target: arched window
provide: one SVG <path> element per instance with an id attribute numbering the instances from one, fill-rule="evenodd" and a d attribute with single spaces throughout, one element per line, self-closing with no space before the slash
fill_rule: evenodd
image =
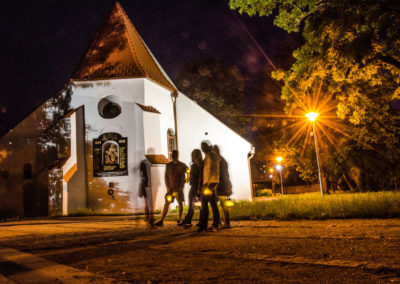
<path id="1" fill-rule="evenodd" d="M 173 129 L 169 128 L 167 132 L 168 154 L 168 158 L 171 159 L 172 159 L 172 151 L 175 150 L 176 150 L 176 139 L 175 134 Z"/>
<path id="2" fill-rule="evenodd" d="M 23 179 L 32 179 L 32 165 L 28 163 L 24 165 L 23 170 Z"/>

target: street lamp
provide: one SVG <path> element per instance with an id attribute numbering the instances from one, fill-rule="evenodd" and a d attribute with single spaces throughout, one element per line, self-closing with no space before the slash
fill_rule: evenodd
<path id="1" fill-rule="evenodd" d="M 314 124 L 315 121 L 319 115 L 319 113 L 312 112 L 308 113 L 306 115 L 307 119 L 308 118 L 312 125 L 312 131 L 314 139 L 317 162 L 318 170 L 319 181 L 320 185 L 321 197 L 323 196 L 323 192 L 322 183 L 320 166 L 318 150 L 318 145 L 317 145 L 315 129 Z"/>
<path id="2" fill-rule="evenodd" d="M 281 164 L 279 164 L 275 167 L 276 169 L 279 173 L 280 177 L 281 189 L 281 193 L 283 196 L 283 183 L 282 176 L 281 172 L 283 168 Z M 280 157 L 277 158 L 278 161 L 278 158 L 282 158 Z M 279 160 L 281 161 L 283 160 L 281 159 Z"/>
<path id="3" fill-rule="evenodd" d="M 273 168 L 269 168 L 269 172 L 270 174 L 269 176 L 271 180 L 271 188 L 274 195 L 275 195 L 275 184 L 273 178 L 274 169 Z"/>

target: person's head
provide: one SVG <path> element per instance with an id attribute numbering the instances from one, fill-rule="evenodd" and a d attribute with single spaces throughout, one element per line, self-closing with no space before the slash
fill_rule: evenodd
<path id="1" fill-rule="evenodd" d="M 205 153 L 207 153 L 212 150 L 212 147 L 210 141 L 205 140 L 205 142 L 204 140 L 201 144 L 201 150 Z"/>
<path id="2" fill-rule="evenodd" d="M 179 155 L 178 150 L 173 150 L 172 153 L 171 157 L 173 162 L 177 162 L 179 158 Z"/>
<path id="3" fill-rule="evenodd" d="M 191 154 L 193 164 L 194 163 L 198 163 L 202 161 L 202 155 L 200 150 L 198 149 L 194 149 Z"/>
<path id="4" fill-rule="evenodd" d="M 220 151 L 219 146 L 215 145 L 213 147 L 213 151 L 219 156 L 220 155 Z"/>

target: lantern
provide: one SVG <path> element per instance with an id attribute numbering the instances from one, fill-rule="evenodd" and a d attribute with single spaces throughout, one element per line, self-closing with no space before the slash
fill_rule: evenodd
<path id="1" fill-rule="evenodd" d="M 234 201 L 232 200 L 228 197 L 225 202 L 225 206 L 230 207 L 234 206 Z"/>
<path id="2" fill-rule="evenodd" d="M 167 203 L 172 203 L 174 199 L 173 195 L 168 193 L 165 195 L 165 199 Z"/>
<path id="3" fill-rule="evenodd" d="M 207 196 L 210 195 L 212 195 L 213 192 L 207 187 L 203 190 L 203 194 Z"/>

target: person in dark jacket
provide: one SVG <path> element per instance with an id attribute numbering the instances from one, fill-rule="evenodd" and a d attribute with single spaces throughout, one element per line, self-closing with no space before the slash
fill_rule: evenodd
<path id="1" fill-rule="evenodd" d="M 211 144 L 207 141 L 203 141 L 201 144 L 201 148 L 205 155 L 203 166 L 203 183 L 201 197 L 201 210 L 199 232 L 206 231 L 207 229 L 209 213 L 208 204 L 210 204 L 213 209 L 213 222 L 208 231 L 218 231 L 219 229 L 220 218 L 218 209 L 217 200 L 216 189 L 218 185 L 220 176 L 219 169 L 219 158 L 217 154 L 213 151 Z"/>
<path id="2" fill-rule="evenodd" d="M 201 152 L 199 149 L 194 149 L 191 154 L 192 162 L 190 173 L 190 183 L 191 187 L 189 191 L 189 207 L 188 212 L 184 220 L 181 224 L 186 228 L 190 228 L 195 208 L 195 202 L 200 198 L 202 183 L 202 174 L 203 160 Z"/>
<path id="3" fill-rule="evenodd" d="M 216 192 L 217 192 L 217 197 L 223 210 L 224 214 L 224 224 L 221 229 L 230 228 L 230 207 L 226 206 L 226 201 L 228 197 L 232 194 L 232 185 L 230 181 L 228 169 L 228 164 L 226 160 L 220 154 L 220 150 L 218 146 L 214 144 L 213 148 L 214 152 L 219 156 L 220 177 Z"/>
<path id="4" fill-rule="evenodd" d="M 162 214 L 161 220 L 154 225 L 159 226 L 163 226 L 163 221 L 168 212 L 170 203 L 172 203 L 175 197 L 177 199 L 179 208 L 179 217 L 176 223 L 180 224 L 183 211 L 184 195 L 184 191 L 183 193 L 186 177 L 186 171 L 188 168 L 185 164 L 179 161 L 179 154 L 177 150 L 172 150 L 172 161 L 167 164 L 165 174 L 165 184 L 167 188 L 167 194 L 173 196 L 173 199 L 170 200 L 166 199 L 164 207 Z"/>

